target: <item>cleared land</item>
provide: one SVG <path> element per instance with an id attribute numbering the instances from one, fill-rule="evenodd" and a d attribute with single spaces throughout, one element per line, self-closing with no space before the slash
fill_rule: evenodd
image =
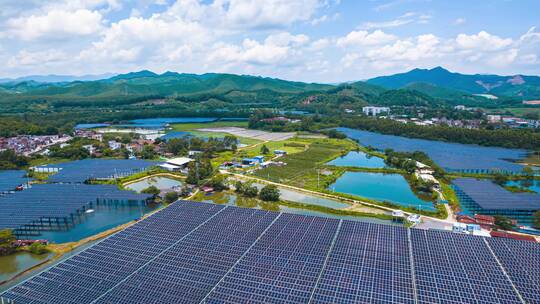
<path id="1" fill-rule="evenodd" d="M 238 137 L 242 137 L 260 140 L 265 141 L 281 141 L 289 139 L 295 136 L 296 133 L 292 132 L 271 132 L 256 130 L 251 130 L 243 128 L 235 127 L 213 127 L 209 128 L 203 128 L 197 129 L 197 131 L 208 132 L 227 133 Z"/>

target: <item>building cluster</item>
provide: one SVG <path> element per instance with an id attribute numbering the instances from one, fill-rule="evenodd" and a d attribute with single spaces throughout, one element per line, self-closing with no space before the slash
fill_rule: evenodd
<path id="1" fill-rule="evenodd" d="M 525 119 L 511 116 L 497 115 L 486 115 L 487 122 L 493 125 L 506 126 L 512 128 L 540 128 L 540 121 L 532 119 Z"/>
<path id="2" fill-rule="evenodd" d="M 488 215 L 474 214 L 473 216 L 460 214 L 456 218 L 457 222 L 453 226 L 453 232 L 477 235 L 484 235 L 488 234 L 492 237 L 500 237 L 527 241 L 538 242 L 534 236 L 517 233 L 508 232 L 495 229 L 495 217 Z M 511 220 L 512 225 L 517 225 L 517 221 Z"/>
<path id="3" fill-rule="evenodd" d="M 40 136 L 34 135 L 21 135 L 16 137 L 4 138 L 0 137 L 0 151 L 9 150 L 13 150 L 18 154 L 27 156 L 47 149 L 47 147 L 58 144 L 65 144 L 73 138 L 68 135 L 44 135 Z"/>

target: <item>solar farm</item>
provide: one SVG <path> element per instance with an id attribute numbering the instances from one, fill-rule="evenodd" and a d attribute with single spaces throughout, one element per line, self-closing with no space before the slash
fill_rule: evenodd
<path id="1" fill-rule="evenodd" d="M 180 201 L 113 235 L 4 292 L 1 303 L 296 303 L 540 303 L 540 244 L 505 239 L 493 239 L 449 233 L 310 216 L 298 215 L 212 204 Z"/>
<path id="2" fill-rule="evenodd" d="M 34 184 L 29 189 L 0 197 L 0 229 L 14 229 L 17 235 L 35 234 L 44 229 L 64 228 L 72 225 L 77 221 L 77 217 L 86 210 L 98 204 L 125 203 L 142 203 L 151 196 L 149 195 L 120 190 L 114 185 L 57 184 Z"/>
<path id="3" fill-rule="evenodd" d="M 15 190 L 16 187 L 25 184 L 27 184 L 29 179 L 25 177 L 26 172 L 22 170 L 0 170 L 0 194 L 7 193 Z"/>
<path id="4" fill-rule="evenodd" d="M 540 210 L 540 195 L 536 193 L 513 193 L 496 184 L 489 180 L 479 180 L 471 178 L 458 178 L 452 182 L 456 193 L 463 207 L 471 213 L 480 213 L 490 215 L 503 214 L 515 219 L 522 223 L 530 223 L 532 219 L 532 215 L 535 211 Z"/>
<path id="5" fill-rule="evenodd" d="M 85 159 L 82 160 L 36 167 L 34 170 L 42 172 L 58 172 L 49 177 L 49 181 L 55 183 L 82 183 L 91 179 L 106 179 L 117 178 L 127 176 L 146 170 L 151 167 L 156 165 L 156 163 L 149 161 L 134 159 L 125 160 L 105 159 Z"/>

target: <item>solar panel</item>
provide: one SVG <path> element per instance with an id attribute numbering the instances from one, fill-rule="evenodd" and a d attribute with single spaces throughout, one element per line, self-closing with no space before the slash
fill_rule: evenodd
<path id="1" fill-rule="evenodd" d="M 120 190 L 114 185 L 59 184 L 34 184 L 28 189 L 8 195 L 0 197 L 0 229 L 16 229 L 26 225 L 32 224 L 43 219 L 60 218 L 68 218 L 92 204 L 99 202 L 112 201 L 135 201 L 139 202 L 147 199 L 151 196 L 147 194 L 138 194 L 134 192 Z"/>
<path id="2" fill-rule="evenodd" d="M 299 215 L 283 214 L 257 242 L 249 251 L 220 282 L 212 291 L 204 301 L 208 303 L 238 303 L 242 302 L 259 303 L 307 303 L 321 271 L 333 240 L 338 230 L 339 220 L 325 218 L 307 217 Z"/>
<path id="3" fill-rule="evenodd" d="M 452 183 L 458 188 L 459 195 L 465 196 L 476 203 L 482 208 L 488 210 L 540 210 L 540 195 L 536 193 L 513 193 L 494 183 L 488 180 L 479 180 L 471 178 L 459 178 L 452 181 Z"/>
<path id="4" fill-rule="evenodd" d="M 329 257 L 328 263 L 322 274 L 321 279 L 314 293 L 313 303 L 414 303 L 414 297 L 409 251 L 408 247 L 407 232 L 405 228 L 383 225 L 376 225 L 365 223 L 344 221 L 334 247 Z"/>
<path id="5" fill-rule="evenodd" d="M 501 269 L 481 237 L 472 236 L 440 231 L 429 231 L 417 229 L 411 229 L 411 237 L 416 283 L 418 298 L 418 303 L 521 303 L 510 282 Z"/>
<path id="6" fill-rule="evenodd" d="M 120 232 L 115 234 L 1 294 L 3 298 L 20 303 L 310 303 L 520 303 L 520 293 L 530 303 L 537 302 L 540 289 L 538 285 L 539 245 L 490 240 L 477 237 L 450 233 L 308 216 L 286 214 L 220 205 L 183 201 L 171 205 Z"/>
<path id="7" fill-rule="evenodd" d="M 490 238 L 486 240 L 494 253 L 525 301 L 529 303 L 540 303 L 540 249 L 538 245 L 530 242 L 499 238 Z"/>
<path id="8" fill-rule="evenodd" d="M 0 170 L 0 194 L 7 192 L 14 191 L 16 187 L 27 183 L 29 179 L 25 178 L 26 172 L 22 170 Z"/>
<path id="9" fill-rule="evenodd" d="M 425 151 L 435 162 L 446 170 L 451 171 L 475 173 L 485 173 L 493 171 L 502 171 L 512 173 L 517 173 L 522 171 L 524 166 L 510 160 L 516 160 L 523 159 L 527 154 L 527 150 L 512 149 L 493 147 L 486 147 L 477 145 L 453 143 L 431 140 L 410 138 L 399 136 L 388 135 L 372 132 L 346 128 L 338 128 L 337 130 L 341 131 L 349 137 L 358 140 L 361 144 L 374 147 L 380 150 L 384 150 L 388 148 L 404 152 Z"/>
<path id="10" fill-rule="evenodd" d="M 37 167 L 40 168 L 59 169 L 59 172 L 49 177 L 49 182 L 60 183 L 82 183 L 90 179 L 105 179 L 122 177 L 146 170 L 152 166 L 156 165 L 156 163 L 151 161 L 132 159 L 126 159 L 122 160 L 118 159 L 85 159 L 75 161 Z"/>

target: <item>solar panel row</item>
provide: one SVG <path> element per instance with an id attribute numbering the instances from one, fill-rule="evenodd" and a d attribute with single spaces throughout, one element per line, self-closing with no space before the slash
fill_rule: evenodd
<path id="1" fill-rule="evenodd" d="M 34 184 L 31 188 L 5 196 L 0 197 L 0 229 L 16 229 L 22 226 L 31 224 L 45 218 L 65 218 L 69 217 L 90 204 L 95 203 L 99 200 L 104 201 L 143 201 L 150 197 L 150 195 L 120 190 L 114 185 L 59 184 Z"/>
<path id="2" fill-rule="evenodd" d="M 16 187 L 20 185 L 27 184 L 28 180 L 25 176 L 26 172 L 22 170 L 0 170 L 0 194 L 11 191 L 15 190 Z"/>
<path id="3" fill-rule="evenodd" d="M 122 160 L 114 159 L 83 159 L 69 162 L 44 166 L 38 168 L 59 168 L 60 170 L 48 178 L 49 182 L 60 183 L 82 183 L 90 179 L 104 179 L 121 177 L 133 174 L 147 169 L 155 165 L 155 162 L 133 159 Z"/>
<path id="4" fill-rule="evenodd" d="M 190 202 L 179 202 L 169 207 L 49 269 L 2 294 L 7 299 L 22 303 L 309 303 L 521 303 L 517 290 L 528 303 L 538 303 L 540 275 L 537 267 L 540 262 L 538 244 L 518 244 L 513 241 L 499 240 L 486 242 L 483 238 L 439 232 L 316 217 L 275 213 L 259 210 Z"/>

